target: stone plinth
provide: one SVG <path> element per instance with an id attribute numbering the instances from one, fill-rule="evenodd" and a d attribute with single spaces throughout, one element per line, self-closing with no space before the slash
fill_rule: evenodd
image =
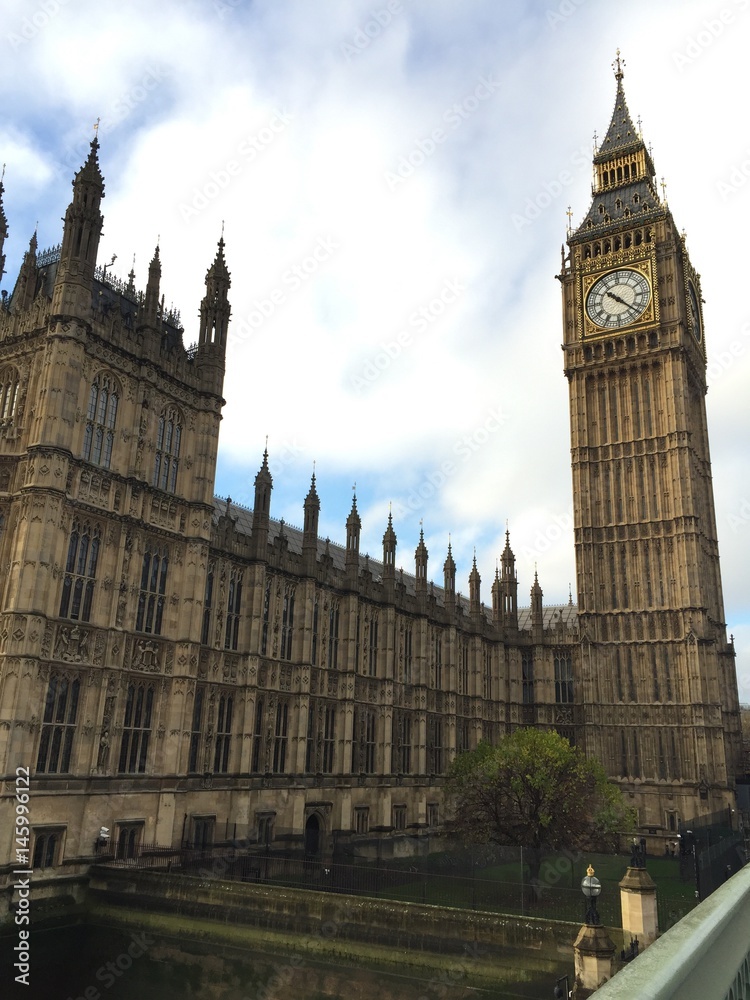
<path id="1" fill-rule="evenodd" d="M 603 926 L 585 924 L 581 928 L 574 944 L 575 984 L 572 995 L 575 1000 L 582 1000 L 589 997 L 600 986 L 612 977 L 613 971 L 612 963 L 615 952 L 615 946 Z"/>
<path id="2" fill-rule="evenodd" d="M 628 935 L 632 938 L 638 937 L 641 952 L 658 937 L 658 923 L 656 893 L 656 886 L 646 869 L 629 867 L 620 883 L 622 919 L 622 925 L 625 936 L 625 943 L 628 944 Z"/>

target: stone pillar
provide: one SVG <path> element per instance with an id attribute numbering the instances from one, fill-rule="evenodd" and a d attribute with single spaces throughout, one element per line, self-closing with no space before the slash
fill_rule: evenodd
<path id="1" fill-rule="evenodd" d="M 654 941 L 658 935 L 658 925 L 656 891 L 656 885 L 644 867 L 628 867 L 625 875 L 619 884 L 621 895 L 622 923 L 626 945 L 629 938 L 638 938 L 640 952 Z"/>
<path id="2" fill-rule="evenodd" d="M 574 944 L 575 985 L 572 992 L 573 1000 L 584 1000 L 590 996 L 613 975 L 613 959 L 615 952 L 615 945 L 609 937 L 605 928 L 599 924 L 583 924 Z"/>

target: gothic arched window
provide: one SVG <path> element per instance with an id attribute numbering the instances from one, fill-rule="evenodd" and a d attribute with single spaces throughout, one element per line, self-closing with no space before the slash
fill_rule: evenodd
<path id="1" fill-rule="evenodd" d="M 178 469 L 182 428 L 180 414 L 173 408 L 168 408 L 159 418 L 157 433 L 156 450 L 154 465 L 153 485 L 157 488 L 172 493 L 176 493 L 176 481 Z"/>
<path id="2" fill-rule="evenodd" d="M 110 468 L 114 439 L 114 435 L 119 399 L 119 393 L 113 377 L 100 372 L 94 380 L 90 389 L 82 454 L 85 460 L 105 468 Z"/>
<path id="3" fill-rule="evenodd" d="M 5 421 L 11 421 L 15 412 L 18 397 L 19 385 L 19 374 L 15 368 L 9 367 L 4 370 L 0 375 L 0 420 Z"/>
<path id="4" fill-rule="evenodd" d="M 87 523 L 81 524 L 75 520 L 70 537 L 59 614 L 62 618 L 84 621 L 90 621 L 93 593 L 101 536 L 100 529 Z"/>

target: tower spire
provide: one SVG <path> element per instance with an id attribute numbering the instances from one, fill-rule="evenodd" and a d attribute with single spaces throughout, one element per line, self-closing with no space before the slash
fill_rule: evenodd
<path id="1" fill-rule="evenodd" d="M 73 180 L 73 198 L 65 214 L 63 237 L 52 305 L 52 314 L 85 316 L 91 312 L 91 300 L 98 247 L 103 225 L 103 217 L 100 211 L 101 200 L 104 196 L 104 183 L 98 159 L 99 142 L 96 134 L 90 145 L 89 155 Z"/>
<path id="2" fill-rule="evenodd" d="M 214 260 L 206 274 L 206 292 L 201 304 L 200 314 L 199 351 L 202 355 L 218 359 L 223 364 L 226 348 L 228 326 L 231 310 L 228 299 L 228 292 L 231 285 L 231 280 L 224 255 L 225 244 L 222 231 Z"/>

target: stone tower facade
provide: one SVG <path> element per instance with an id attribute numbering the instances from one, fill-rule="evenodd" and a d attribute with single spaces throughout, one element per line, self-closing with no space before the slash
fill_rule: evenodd
<path id="1" fill-rule="evenodd" d="M 564 256 L 562 274 L 565 373 L 569 383 L 581 680 L 585 705 L 584 737 L 587 749 L 606 761 L 610 774 L 636 793 L 643 823 L 647 824 L 666 811 L 689 816 L 696 801 L 717 810 L 729 803 L 733 776 L 739 772 L 741 745 L 733 645 L 726 638 L 706 420 L 706 361 L 700 280 L 669 208 L 658 192 L 651 155 L 628 113 L 618 55 L 615 108 L 609 127 L 595 155 L 592 205 L 581 225 L 568 233 L 569 254 Z"/>
<path id="2" fill-rule="evenodd" d="M 0 773 L 29 768 L 32 790 L 30 862 L 38 886 L 87 868 L 100 826 L 109 827 L 117 853 L 126 856 L 149 844 L 202 847 L 236 837 L 261 849 L 276 843 L 311 854 L 393 852 L 426 847 L 444 819 L 443 774 L 454 754 L 526 724 L 556 729 L 603 760 L 638 806 L 643 829 L 667 833 L 682 820 L 729 804 L 740 746 L 733 652 L 724 632 L 704 407 L 705 367 L 699 281 L 667 207 L 657 198 L 650 156 L 630 123 L 618 69 L 616 114 L 596 160 L 598 179 L 590 215 L 571 236 L 562 271 L 566 372 L 570 382 L 579 605 L 546 606 L 535 574 L 528 607 L 519 607 L 517 574 L 508 531 L 486 607 L 475 559 L 464 598 L 456 589 L 456 566 L 448 543 L 441 587 L 430 582 L 428 549 L 420 532 L 411 575 L 397 569 L 397 527 L 388 515 L 381 561 L 362 555 L 356 496 L 338 545 L 318 536 L 320 505 L 314 474 L 304 501 L 302 531 L 271 518 L 273 483 L 266 452 L 257 473 L 252 511 L 213 495 L 232 286 L 222 239 L 208 272 L 193 346 L 185 347 L 179 314 L 164 311 L 158 246 L 142 292 L 96 264 L 104 191 L 96 140 L 75 179 L 60 246 L 40 253 L 34 233 L 10 296 L 3 295 L 0 326 Z M 12 856 L 13 800 L 0 798 L 0 875 L 8 885 Z M 8 228 L 0 183 L 0 271 Z"/>

